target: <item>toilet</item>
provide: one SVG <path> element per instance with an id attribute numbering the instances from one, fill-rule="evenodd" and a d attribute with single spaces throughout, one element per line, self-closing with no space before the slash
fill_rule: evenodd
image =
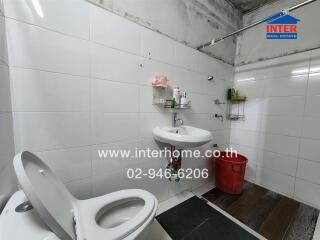
<path id="1" fill-rule="evenodd" d="M 32 221 L 40 226 L 32 226 L 29 230 L 34 229 L 35 232 L 42 225 L 48 233 L 51 231 L 58 238 L 50 238 L 49 236 L 41 239 L 84 240 L 121 240 L 142 239 L 155 216 L 157 208 L 157 200 L 154 195 L 146 191 L 138 189 L 131 189 L 118 191 L 102 196 L 86 200 L 79 200 L 75 198 L 55 175 L 51 169 L 39 158 L 31 152 L 25 151 L 16 155 L 14 159 L 14 168 L 19 182 L 23 192 L 19 191 L 11 197 L 0 218 L 0 240 L 13 240 L 12 233 L 20 222 Z M 34 209 L 30 210 L 34 216 L 26 216 L 27 210 L 24 219 L 19 213 L 17 204 L 25 204 L 25 210 L 27 205 L 22 199 L 29 200 Z M 30 240 L 21 235 L 20 239 Z M 38 240 L 34 236 L 32 240 Z"/>

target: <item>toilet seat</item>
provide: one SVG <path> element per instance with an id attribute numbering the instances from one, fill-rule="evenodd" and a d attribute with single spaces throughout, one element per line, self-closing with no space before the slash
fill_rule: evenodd
<path id="1" fill-rule="evenodd" d="M 76 239 L 97 240 L 104 239 L 117 240 L 122 239 L 131 234 L 146 222 L 155 211 L 157 204 L 156 198 L 150 193 L 146 191 L 137 189 L 123 190 L 87 200 L 79 200 L 73 197 L 62 183 L 47 165 L 33 153 L 25 151 L 15 156 L 14 161 L 14 168 L 20 184 L 29 200 L 42 219 L 53 232 L 60 238 L 64 240 L 78 240 Z M 114 227 L 104 228 L 98 224 L 97 219 L 99 214 L 120 204 L 135 199 L 143 200 L 144 204 L 141 210 L 133 217 L 125 222 Z"/>
<path id="2" fill-rule="evenodd" d="M 135 189 L 131 189 L 129 190 L 124 190 L 115 192 L 99 197 L 79 202 L 78 205 L 79 223 L 76 223 L 78 227 L 80 224 L 82 238 L 91 239 L 105 239 L 107 235 L 109 239 L 122 239 L 127 236 L 133 232 L 143 224 L 150 216 L 155 206 L 155 201 L 153 195 L 143 190 Z M 132 199 L 141 199 L 144 201 L 144 205 L 142 209 L 131 219 L 124 223 L 112 228 L 104 228 L 98 225 L 96 217 L 99 211 L 103 208 L 108 209 L 108 205 L 119 202 L 120 203 L 124 200 L 129 200 Z"/>

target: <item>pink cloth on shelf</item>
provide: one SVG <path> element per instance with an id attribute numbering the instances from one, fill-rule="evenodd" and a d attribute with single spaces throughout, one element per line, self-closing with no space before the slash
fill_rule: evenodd
<path id="1" fill-rule="evenodd" d="M 166 76 L 162 75 L 156 75 L 152 80 L 152 85 L 157 85 L 169 87 L 170 86 L 170 82 L 167 78 Z"/>

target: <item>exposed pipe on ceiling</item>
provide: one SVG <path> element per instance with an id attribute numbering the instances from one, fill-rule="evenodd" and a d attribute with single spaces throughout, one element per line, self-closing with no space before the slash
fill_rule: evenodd
<path id="1" fill-rule="evenodd" d="M 211 41 L 204 44 L 196 48 L 199 50 L 200 50 L 209 46 L 214 45 L 218 42 L 222 41 L 225 39 L 242 32 L 246 30 L 256 26 L 263 23 L 270 18 L 270 17 L 271 16 L 267 17 L 254 23 L 235 31 L 228 34 L 222 37 L 220 37 L 216 39 L 211 40 Z M 309 4 L 318 0 L 308 0 L 303 2 L 286 9 L 284 9 L 281 11 L 283 14 L 287 14 L 290 12 Z"/>

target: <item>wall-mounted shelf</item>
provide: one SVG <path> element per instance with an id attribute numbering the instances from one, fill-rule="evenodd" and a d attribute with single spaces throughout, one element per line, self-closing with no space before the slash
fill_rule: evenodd
<path id="1" fill-rule="evenodd" d="M 191 109 L 191 103 L 185 104 L 176 104 L 175 107 L 172 107 L 171 104 L 171 99 L 170 101 L 169 99 L 170 103 L 166 103 L 164 106 L 164 108 L 179 109 Z"/>
<path id="2" fill-rule="evenodd" d="M 245 96 L 240 96 L 237 90 L 236 92 L 235 89 L 229 89 L 227 99 L 228 99 L 227 108 L 227 116 L 226 116 L 228 120 L 245 120 L 245 103 L 247 99 Z"/>
<path id="3" fill-rule="evenodd" d="M 173 107 L 172 101 L 173 97 L 173 91 L 169 86 L 165 85 L 152 85 L 153 91 L 153 100 L 152 104 L 155 105 L 166 108 L 177 109 L 191 109 L 191 101 L 185 104 L 182 104 L 175 102 Z"/>
<path id="4" fill-rule="evenodd" d="M 171 99 L 172 97 L 172 89 L 165 85 L 153 85 L 153 105 L 157 105 L 162 106 L 166 104 L 166 99 Z"/>

